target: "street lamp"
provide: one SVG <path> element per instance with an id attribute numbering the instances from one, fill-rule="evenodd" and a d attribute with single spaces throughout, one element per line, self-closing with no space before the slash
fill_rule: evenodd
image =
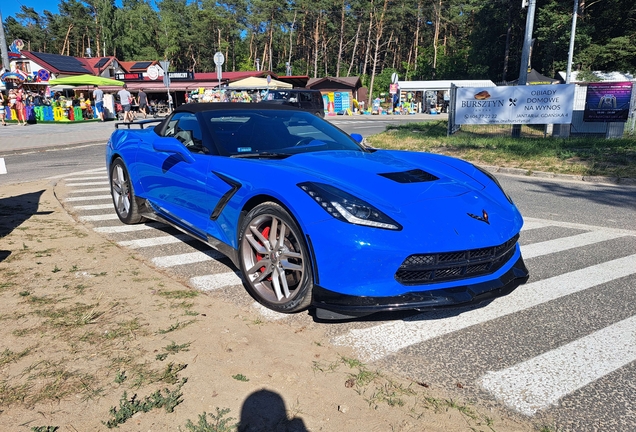
<path id="1" fill-rule="evenodd" d="M 256 58 L 255 60 L 256 64 L 256 71 L 260 71 L 260 58 Z"/>

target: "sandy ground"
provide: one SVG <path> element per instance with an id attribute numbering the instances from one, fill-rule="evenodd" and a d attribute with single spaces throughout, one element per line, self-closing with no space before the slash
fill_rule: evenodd
<path id="1" fill-rule="evenodd" d="M 264 320 L 253 310 L 234 305 L 213 294 L 196 292 L 76 221 L 58 202 L 54 183 L 42 182 L 1 187 L 0 199 L 0 431 L 42 430 L 77 431 L 106 430 L 109 420 L 125 431 L 424 431 L 536 431 L 532 423 L 454 398 L 432 385 L 410 382 L 358 361 L 351 350 L 331 347 L 319 322 L 300 328 L 291 323 Z"/>

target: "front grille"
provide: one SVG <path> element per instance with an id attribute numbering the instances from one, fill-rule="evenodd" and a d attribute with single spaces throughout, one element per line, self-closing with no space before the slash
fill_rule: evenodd
<path id="1" fill-rule="evenodd" d="M 401 265 L 396 273 L 395 277 L 398 282 L 405 285 L 415 285 L 446 281 L 450 281 L 490 274 L 502 267 L 515 254 L 515 246 L 520 236 L 516 235 L 505 243 L 493 247 L 453 252 L 434 254 L 418 254 L 409 256 Z"/>

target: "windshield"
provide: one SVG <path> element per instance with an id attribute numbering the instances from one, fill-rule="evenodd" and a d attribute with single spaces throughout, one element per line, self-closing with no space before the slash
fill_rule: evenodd
<path id="1" fill-rule="evenodd" d="M 201 113 L 220 154 L 232 156 L 244 156 L 264 153 L 286 155 L 309 152 L 329 150 L 342 150 L 365 151 L 350 136 L 327 122 L 307 112 L 291 110 L 242 110 L 214 110 Z"/>

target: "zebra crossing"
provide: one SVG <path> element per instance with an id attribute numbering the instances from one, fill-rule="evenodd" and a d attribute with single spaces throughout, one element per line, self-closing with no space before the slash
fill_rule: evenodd
<path id="1" fill-rule="evenodd" d="M 497 401 L 513 411 L 538 418 L 556 418 L 561 430 L 636 430 L 636 407 L 624 400 L 636 400 L 636 390 L 624 378 L 636 376 L 636 230 L 616 229 L 526 217 L 521 236 L 522 253 L 531 272 L 531 280 L 507 296 L 495 299 L 488 304 L 451 311 L 444 310 L 419 313 L 400 319 L 343 323 L 326 326 L 325 331 L 333 345 L 352 347 L 362 360 L 385 366 L 418 382 L 459 382 L 479 397 Z M 268 320 L 312 319 L 304 314 L 292 316 L 275 313 L 253 303 L 243 291 L 239 274 L 227 259 L 188 236 L 156 222 L 130 226 L 120 224 L 113 210 L 106 177 L 102 169 L 62 179 L 67 192 L 61 198 L 65 206 L 81 221 L 91 224 L 94 230 L 107 236 L 122 247 L 141 252 L 154 265 L 187 277 L 190 285 L 198 290 L 237 293 L 232 298 L 243 298 Z M 625 395 L 614 399 L 597 395 L 617 393 Z"/>

